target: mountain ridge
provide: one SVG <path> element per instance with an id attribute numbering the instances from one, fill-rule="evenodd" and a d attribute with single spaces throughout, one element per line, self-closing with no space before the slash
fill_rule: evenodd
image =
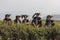
<path id="1" fill-rule="evenodd" d="M 54 14 L 52 15 L 54 20 L 60 20 L 60 14 Z M 47 16 L 44 16 L 43 19 L 46 19 Z"/>

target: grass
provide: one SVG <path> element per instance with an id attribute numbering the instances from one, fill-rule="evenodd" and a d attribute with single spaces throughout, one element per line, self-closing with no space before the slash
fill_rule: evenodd
<path id="1" fill-rule="evenodd" d="M 35 28 L 33 26 L 29 25 L 22 24 L 22 23 L 18 25 L 15 25 L 13 22 L 12 25 L 6 25 L 8 24 L 3 25 L 1 20 L 0 22 L 0 40 L 47 40 L 48 36 L 50 36 L 50 35 L 53 31 L 54 36 L 57 35 L 57 40 L 60 40 L 60 21 L 55 21 L 55 26 L 53 28 L 47 27 L 49 28 L 45 28 L 44 25 L 45 21 L 43 21 L 43 27 Z"/>

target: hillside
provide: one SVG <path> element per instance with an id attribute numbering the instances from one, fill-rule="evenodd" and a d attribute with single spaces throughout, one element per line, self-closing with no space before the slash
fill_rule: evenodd
<path id="1" fill-rule="evenodd" d="M 55 14 L 53 15 L 52 15 L 54 20 L 60 20 L 60 13 L 59 15 L 57 14 L 58 15 Z M 46 19 L 46 15 L 45 17 L 42 18 L 45 19 Z"/>

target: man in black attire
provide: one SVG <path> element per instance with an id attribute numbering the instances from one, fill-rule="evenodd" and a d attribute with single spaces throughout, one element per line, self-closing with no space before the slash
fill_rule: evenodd
<path id="1" fill-rule="evenodd" d="M 51 27 L 51 28 L 55 25 L 54 20 L 50 19 L 54 16 L 48 15 L 46 21 L 45 25 L 47 26 L 45 27 Z M 51 40 L 49 39 L 54 40 L 55 40 L 55 39 L 57 35 L 57 34 L 52 31 L 53 32 L 48 31 L 47 33 L 49 33 L 49 37 L 48 35 L 47 40 Z"/>
<path id="2" fill-rule="evenodd" d="M 34 27 L 42 27 L 42 21 L 40 16 L 39 18 L 40 13 L 35 13 L 32 18 L 33 18 L 32 23 Z"/>
<path id="3" fill-rule="evenodd" d="M 14 21 L 15 24 L 20 24 L 21 22 L 20 17 L 21 16 L 17 15 L 15 20 Z"/>
<path id="4" fill-rule="evenodd" d="M 50 19 L 54 16 L 48 15 L 46 21 L 45 25 L 48 27 L 50 26 L 51 27 L 55 25 L 54 20 Z"/>
<path id="5" fill-rule="evenodd" d="M 6 14 L 4 20 L 3 19 L 3 24 L 5 24 L 5 23 L 9 25 L 12 23 L 10 16 L 10 14 Z"/>

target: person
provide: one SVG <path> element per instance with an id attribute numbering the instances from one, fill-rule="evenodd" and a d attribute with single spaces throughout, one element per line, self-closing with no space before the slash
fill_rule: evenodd
<path id="1" fill-rule="evenodd" d="M 52 20 L 52 17 L 54 16 L 48 15 L 46 19 L 46 21 L 45 26 L 49 27 L 50 26 L 51 27 L 55 25 L 54 20 Z"/>
<path id="2" fill-rule="evenodd" d="M 46 27 L 51 27 L 52 28 L 55 24 L 53 19 L 52 21 L 52 17 L 54 16 L 48 15 L 46 19 L 46 24 L 45 22 Z M 58 38 L 56 37 L 57 35 L 56 29 L 54 29 L 54 32 L 52 31 L 53 32 L 49 31 L 50 35 L 48 36 L 47 40 L 51 40 L 49 39 L 54 40 Z"/>
<path id="3" fill-rule="evenodd" d="M 42 21 L 40 16 L 39 18 L 40 13 L 35 13 L 32 18 L 33 18 L 32 23 L 33 26 L 36 27 L 42 27 Z"/>
<path id="4" fill-rule="evenodd" d="M 23 18 L 22 23 L 23 23 L 28 25 L 29 23 L 29 19 L 27 19 L 28 17 L 28 15 L 22 15 L 24 19 Z"/>
<path id="5" fill-rule="evenodd" d="M 3 19 L 3 24 L 5 24 L 5 23 L 9 25 L 13 24 L 12 23 L 12 21 L 10 17 L 11 15 L 10 14 L 6 14 L 4 20 Z"/>
<path id="6" fill-rule="evenodd" d="M 20 17 L 21 16 L 17 15 L 15 21 L 14 19 L 14 24 L 20 24 L 21 22 Z"/>

